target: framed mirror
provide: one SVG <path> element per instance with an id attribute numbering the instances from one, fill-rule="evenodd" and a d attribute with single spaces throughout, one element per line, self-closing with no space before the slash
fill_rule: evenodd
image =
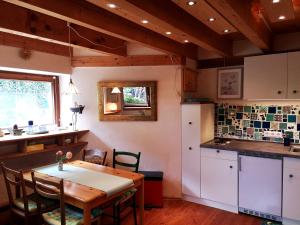
<path id="1" fill-rule="evenodd" d="M 99 81 L 98 84 L 98 95 L 99 113 L 99 117 L 100 121 L 157 121 L 157 81 Z"/>

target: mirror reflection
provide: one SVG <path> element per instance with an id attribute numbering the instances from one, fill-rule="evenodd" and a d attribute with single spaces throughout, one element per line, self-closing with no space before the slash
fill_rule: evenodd
<path id="1" fill-rule="evenodd" d="M 122 82 L 99 82 L 99 98 L 100 116 L 100 120 L 156 120 L 156 81 L 141 81 L 137 82 L 127 81 Z"/>

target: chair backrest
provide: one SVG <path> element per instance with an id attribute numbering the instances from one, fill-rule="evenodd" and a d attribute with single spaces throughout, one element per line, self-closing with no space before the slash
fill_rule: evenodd
<path id="1" fill-rule="evenodd" d="M 17 210 L 15 206 L 14 205 L 14 199 L 17 198 L 22 198 L 24 205 L 24 210 L 25 216 L 30 213 L 29 212 L 28 199 L 27 197 L 26 188 L 23 176 L 23 172 L 21 171 L 17 171 L 9 168 L 5 166 L 3 162 L 0 163 L 6 187 L 9 200 L 9 202 L 11 210 L 15 211 L 20 211 L 19 209 Z M 13 194 L 14 192 L 12 188 L 13 186 L 15 189 L 16 196 L 14 198 Z"/>
<path id="2" fill-rule="evenodd" d="M 116 168 L 116 166 L 120 166 L 130 168 L 128 169 L 133 169 L 134 172 L 138 172 L 139 168 L 140 157 L 141 153 L 139 151 L 137 154 L 130 152 L 120 151 L 116 151 L 114 148 L 113 151 L 113 168 Z M 125 156 L 134 157 L 136 162 L 134 163 L 129 163 L 120 161 L 116 158 L 119 156 Z"/>
<path id="3" fill-rule="evenodd" d="M 34 190 L 34 191 L 38 197 L 37 200 L 37 208 L 40 213 L 41 211 L 41 202 L 40 197 L 58 200 L 60 201 L 61 224 L 61 225 L 65 225 L 66 223 L 65 214 L 65 210 L 64 189 L 64 184 L 63 179 L 58 179 L 57 181 L 45 179 L 40 177 L 36 176 L 34 172 L 32 170 L 31 174 Z"/>
<path id="4" fill-rule="evenodd" d="M 84 149 L 83 152 L 83 161 L 85 161 L 102 165 L 105 165 L 107 155 L 107 151 L 103 151 L 98 149 L 89 149 L 91 150 Z"/>

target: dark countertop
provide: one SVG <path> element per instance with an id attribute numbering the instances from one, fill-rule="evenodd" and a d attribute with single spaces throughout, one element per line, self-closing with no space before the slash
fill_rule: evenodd
<path id="1" fill-rule="evenodd" d="M 213 139 L 211 141 L 201 144 L 200 147 L 217 149 L 224 150 L 235 151 L 243 153 L 247 153 L 254 154 L 252 153 L 260 154 L 262 153 L 277 156 L 287 157 L 300 158 L 300 153 L 294 152 L 290 152 L 290 146 L 283 146 L 285 145 L 279 143 L 261 142 L 256 141 L 238 140 L 230 140 L 230 143 L 224 145 L 215 143 Z"/>

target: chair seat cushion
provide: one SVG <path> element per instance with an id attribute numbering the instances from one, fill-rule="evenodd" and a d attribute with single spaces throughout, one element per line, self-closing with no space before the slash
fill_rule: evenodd
<path id="1" fill-rule="evenodd" d="M 87 156 L 85 157 L 85 161 L 96 164 L 102 164 L 103 160 L 103 158 L 99 156 L 95 155 L 93 156 Z"/>
<path id="2" fill-rule="evenodd" d="M 58 205 L 58 201 L 53 200 L 51 199 L 45 198 L 41 198 L 41 210 L 44 210 L 49 208 L 51 209 Z M 37 211 L 37 203 L 36 195 L 34 194 L 32 194 L 28 196 L 28 208 L 29 212 L 33 212 Z M 14 198 L 13 204 L 18 208 L 22 210 L 26 210 L 25 209 L 23 198 L 16 198 L 15 200 Z"/>
<path id="3" fill-rule="evenodd" d="M 83 224 L 83 212 L 82 210 L 72 206 L 67 206 L 66 204 L 65 211 L 66 225 L 78 225 Z M 53 211 L 42 214 L 44 221 L 51 225 L 60 225 L 61 223 L 61 219 L 60 208 L 54 210 Z M 100 216 L 102 214 L 102 210 L 101 209 L 97 207 L 98 208 L 94 208 L 91 213 L 92 214 L 92 218 L 90 219 L 93 219 Z"/>
<path id="4" fill-rule="evenodd" d="M 117 205 L 117 204 L 121 204 L 125 202 L 133 196 L 137 191 L 137 189 L 135 188 L 131 188 L 131 189 L 123 193 L 122 194 L 122 195 L 118 197 L 114 204 Z"/>

